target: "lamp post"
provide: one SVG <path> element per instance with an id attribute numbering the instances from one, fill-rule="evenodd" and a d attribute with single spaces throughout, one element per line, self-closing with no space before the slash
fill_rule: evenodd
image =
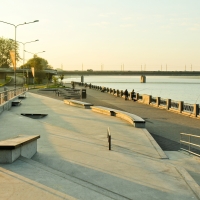
<path id="1" fill-rule="evenodd" d="M 24 75 L 24 70 L 25 56 L 25 46 L 27 43 L 31 43 L 39 41 L 38 38 L 37 40 L 26 42 L 25 43 L 17 41 L 19 43 L 23 44 L 23 80 L 25 76 Z M 11 38 L 10 40 L 12 40 Z M 26 82 L 26 81 L 25 80 L 25 82 Z"/>
<path id="2" fill-rule="evenodd" d="M 33 54 L 34 60 L 34 71 L 35 69 L 35 64 L 36 66 L 35 61 L 35 56 L 36 58 L 37 54 L 46 52 L 44 51 L 39 52 L 35 53 L 34 53 L 24 50 L 24 51 L 28 53 Z M 33 84 L 34 82 L 34 74 L 33 76 Z"/>
<path id="3" fill-rule="evenodd" d="M 19 25 L 12 24 L 4 21 L 0 21 L 1 22 L 6 24 L 11 25 L 15 27 L 15 55 L 14 70 L 14 78 L 15 76 L 14 82 L 14 86 L 15 90 L 14 94 L 16 95 L 16 31 L 18 26 L 24 25 L 32 23 L 39 22 L 39 20 L 37 20 L 30 22 L 26 22 L 22 24 L 17 24 Z"/>

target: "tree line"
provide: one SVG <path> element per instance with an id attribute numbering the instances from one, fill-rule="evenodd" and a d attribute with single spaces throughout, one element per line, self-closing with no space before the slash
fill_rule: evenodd
<path id="1" fill-rule="evenodd" d="M 0 37 L 0 68 L 8 68 L 12 67 L 12 62 L 10 54 L 10 51 L 12 51 L 16 49 L 16 61 L 20 61 L 22 59 L 19 54 L 19 45 L 17 42 L 15 47 L 15 41 L 1 37 Z M 48 64 L 48 61 L 36 55 L 34 55 L 34 57 L 28 60 L 25 64 L 20 66 L 19 68 L 26 69 L 30 69 L 33 67 L 35 70 L 35 82 L 37 83 L 41 83 L 44 78 L 50 79 L 50 77 L 43 72 L 41 72 L 45 69 L 52 69 L 53 67 Z"/>

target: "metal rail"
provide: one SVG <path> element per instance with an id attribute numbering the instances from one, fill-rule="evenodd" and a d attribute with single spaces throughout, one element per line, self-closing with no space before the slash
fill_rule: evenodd
<path id="1" fill-rule="evenodd" d="M 189 134 L 184 133 L 180 133 L 180 149 L 188 152 L 195 155 L 200 157 L 200 154 L 196 153 L 191 150 L 191 146 L 197 147 L 200 148 L 200 145 L 198 144 L 192 143 L 191 141 L 191 137 L 200 139 L 200 136 Z M 188 137 L 188 141 L 184 140 L 183 139 L 182 137 L 184 136 Z M 183 148 L 182 145 L 183 144 L 184 144 L 188 146 L 188 149 Z"/>
<path id="2" fill-rule="evenodd" d="M 111 135 L 109 127 L 107 129 L 107 135 L 109 146 L 109 150 L 111 150 Z"/>
<path id="3" fill-rule="evenodd" d="M 160 101 L 160 105 L 166 106 L 167 104 L 167 99 L 161 98 Z"/>
<path id="4" fill-rule="evenodd" d="M 178 110 L 179 108 L 179 102 L 177 101 L 173 101 L 172 99 L 171 104 L 171 108 L 176 109 Z"/>
<path id="5" fill-rule="evenodd" d="M 156 101 L 156 97 L 152 97 L 151 99 L 151 103 L 156 104 L 157 100 Z"/>
<path id="6" fill-rule="evenodd" d="M 193 113 L 194 109 L 194 105 L 192 104 L 184 103 L 183 106 L 183 111 L 190 113 Z"/>

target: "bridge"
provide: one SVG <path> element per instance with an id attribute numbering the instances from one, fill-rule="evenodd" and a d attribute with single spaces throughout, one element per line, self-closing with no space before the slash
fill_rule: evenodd
<path id="1" fill-rule="evenodd" d="M 4 82 L 5 80 L 7 75 L 11 75 L 10 76 L 14 75 L 14 74 L 16 71 L 16 74 L 24 74 L 25 77 L 26 75 L 28 83 L 32 83 L 33 81 L 33 77 L 31 69 L 27 69 L 27 68 L 22 69 L 17 68 L 15 72 L 14 71 L 14 69 L 12 68 L 0 68 L 0 83 L 1 81 Z M 52 78 L 52 76 L 57 74 L 57 70 L 50 69 L 46 69 L 41 71 L 45 72 L 44 73 L 48 75 Z"/>
<path id="2" fill-rule="evenodd" d="M 82 82 L 84 82 L 83 79 L 84 76 L 92 76 L 90 75 L 96 76 L 94 75 L 103 76 L 141 76 L 141 82 L 144 83 L 146 82 L 146 76 L 200 76 L 200 71 L 94 71 L 90 70 L 86 71 L 80 71 L 74 70 L 76 71 L 58 71 L 57 74 L 72 75 L 78 75 L 82 77 Z"/>

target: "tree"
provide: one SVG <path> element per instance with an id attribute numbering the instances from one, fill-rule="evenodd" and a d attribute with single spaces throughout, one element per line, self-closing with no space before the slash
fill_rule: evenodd
<path id="1" fill-rule="evenodd" d="M 12 65 L 12 61 L 10 56 L 10 52 L 11 50 L 15 50 L 15 41 L 13 40 L 6 39 L 2 37 L 0 37 L 0 67 L 3 68 L 8 68 Z M 21 59 L 18 52 L 18 45 L 16 42 L 16 61 L 19 61 Z"/>
<path id="2" fill-rule="evenodd" d="M 33 67 L 35 70 L 36 71 L 45 70 L 43 69 L 48 69 L 48 61 L 42 58 L 35 55 L 34 56 L 33 58 L 28 60 L 28 62 L 21 66 L 19 67 L 22 68 L 27 68 L 29 69 Z"/>
<path id="3" fill-rule="evenodd" d="M 53 81 L 54 85 L 57 85 L 58 83 L 58 77 L 54 76 L 53 77 Z"/>
<path id="4" fill-rule="evenodd" d="M 61 83 L 62 85 L 62 81 L 64 78 L 64 74 L 61 74 L 59 77 L 60 81 L 61 79 Z"/>
<path id="5" fill-rule="evenodd" d="M 31 69 L 33 67 L 35 70 L 35 83 L 42 83 L 43 79 L 47 78 L 43 70 L 46 69 L 52 69 L 52 68 L 48 63 L 48 61 L 42 58 L 37 56 L 38 55 L 34 55 L 34 57 L 28 60 L 28 62 L 21 66 L 20 67 L 20 68 Z"/>

